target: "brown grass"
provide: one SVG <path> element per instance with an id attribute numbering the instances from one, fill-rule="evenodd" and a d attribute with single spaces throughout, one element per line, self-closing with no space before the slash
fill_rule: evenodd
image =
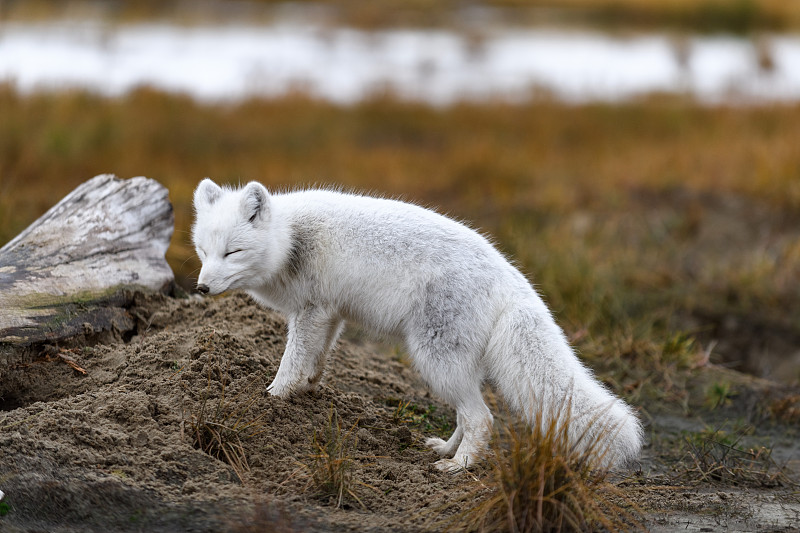
<path id="1" fill-rule="evenodd" d="M 320 430 L 315 429 L 312 438 L 312 452 L 307 463 L 302 465 L 301 471 L 308 477 L 307 488 L 312 488 L 322 495 L 331 498 L 336 508 L 340 508 L 346 503 L 353 501 L 364 507 L 363 503 L 357 493 L 357 487 L 375 488 L 355 478 L 356 461 L 366 458 L 357 453 L 357 435 L 358 421 L 349 427 L 344 426 L 335 408 L 331 407 L 326 426 Z"/>
<path id="2" fill-rule="evenodd" d="M 567 431 L 569 417 L 560 412 L 548 422 L 542 421 L 541 412 L 532 427 L 524 426 L 520 428 L 508 422 L 496 424 L 492 441 L 488 471 L 479 478 L 474 478 L 474 490 L 458 501 L 468 509 L 434 526 L 456 531 L 494 532 L 499 531 L 518 533 L 574 531 L 628 531 L 642 528 L 636 517 L 640 512 L 632 502 L 626 498 L 622 490 L 608 480 L 608 472 L 601 468 L 606 450 L 598 443 L 605 440 L 600 438 L 593 442 L 582 452 L 576 452 L 576 443 L 570 441 Z M 570 411 L 567 404 L 563 412 Z"/>
<path id="3" fill-rule="evenodd" d="M 772 456 L 772 449 L 764 446 L 745 446 L 742 441 L 747 432 L 742 427 L 729 432 L 721 428 L 713 429 L 709 428 L 703 432 L 691 434 L 685 438 L 687 458 L 682 462 L 684 468 L 679 474 L 682 479 L 697 483 L 704 483 L 771 488 L 780 486 L 797 487 L 798 483 L 790 477 L 789 471 L 776 463 Z"/>
<path id="4" fill-rule="evenodd" d="M 743 33 L 767 30 L 784 30 L 800 27 L 800 5 L 790 0 L 592 0 L 481 0 L 480 5 L 495 9 L 494 16 L 513 24 L 557 23 L 562 24 L 585 24 L 624 28 L 667 28 L 699 32 L 730 32 Z M 270 7 L 283 2 L 279 0 L 259 0 L 248 6 L 235 5 L 222 1 L 189 6 L 177 1 L 147 0 L 109 5 L 100 2 L 52 0 L 28 0 L 24 2 L 11 2 L 4 10 L 7 17 L 19 20 L 39 19 L 57 16 L 83 17 L 88 16 L 102 16 L 119 21 L 132 21 L 156 18 L 168 18 L 181 23 L 196 23 L 221 18 L 268 22 L 273 16 Z M 398 26 L 436 26 L 461 24 L 458 15 L 463 5 L 456 0 L 384 0 L 366 3 L 355 0 L 308 1 L 307 4 L 324 4 L 328 19 L 335 23 L 370 29 Z"/>
<path id="5" fill-rule="evenodd" d="M 190 246 L 191 192 L 203 176 L 234 185 L 256 178 L 275 190 L 320 183 L 404 198 L 435 207 L 485 230 L 532 277 L 583 355 L 602 372 L 613 372 L 612 386 L 634 397 L 647 389 L 668 398 L 676 375 L 708 359 L 708 345 L 693 341 L 699 333 L 686 318 L 701 310 L 707 316 L 757 316 L 800 331 L 800 242 L 795 233 L 800 197 L 800 106 L 703 107 L 679 98 L 655 98 L 621 104 L 566 105 L 541 99 L 524 105 L 464 104 L 442 109 L 380 97 L 346 108 L 312 100 L 300 94 L 270 101 L 250 100 L 235 104 L 201 105 L 188 98 L 142 89 L 120 99 L 106 99 L 79 92 L 22 96 L 8 86 L 0 87 L 0 242 L 7 241 L 82 181 L 102 172 L 153 177 L 169 188 L 176 215 L 176 231 L 167 257 L 179 281 L 189 287 L 199 265 Z"/>
<path id="6" fill-rule="evenodd" d="M 23 97 L 7 86 L 0 88 L 0 106 L 4 111 L 0 126 L 0 229 L 3 243 L 80 182 L 100 172 L 114 172 L 123 177 L 146 175 L 168 185 L 177 213 L 178 231 L 171 254 L 173 260 L 187 258 L 191 190 L 203 176 L 231 183 L 257 179 L 272 187 L 290 187 L 302 184 L 339 184 L 436 204 L 490 228 L 525 220 L 536 224 L 527 214 L 537 208 L 540 223 L 547 214 L 589 208 L 626 209 L 633 195 L 686 188 L 700 192 L 747 194 L 783 209 L 800 207 L 800 149 L 800 106 L 753 108 L 703 108 L 681 100 L 665 99 L 620 105 L 569 106 L 543 101 L 522 106 L 466 104 L 443 110 L 381 98 L 350 107 L 339 107 L 298 96 L 270 101 L 253 100 L 233 105 L 201 106 L 188 98 L 142 89 L 118 101 L 77 93 Z"/>
<path id="7" fill-rule="evenodd" d="M 243 443 L 266 430 L 264 418 L 265 412 L 254 412 L 253 405 L 260 397 L 263 386 L 255 387 L 261 378 L 254 378 L 249 384 L 236 394 L 230 395 L 228 389 L 230 379 L 228 370 L 223 370 L 219 361 L 213 360 L 208 366 L 207 385 L 203 391 L 196 392 L 187 387 L 187 394 L 197 397 L 197 403 L 188 411 L 188 420 L 189 436 L 194 447 L 215 458 L 229 464 L 241 482 L 245 481 L 246 475 L 250 469 L 245 448 Z"/>

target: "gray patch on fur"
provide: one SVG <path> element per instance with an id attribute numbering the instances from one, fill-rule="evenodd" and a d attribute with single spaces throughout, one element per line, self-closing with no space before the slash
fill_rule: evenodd
<path id="1" fill-rule="evenodd" d="M 292 246 L 289 252 L 286 267 L 286 271 L 295 276 L 308 271 L 308 264 L 316 247 L 313 228 L 303 224 L 294 224 L 290 228 Z"/>

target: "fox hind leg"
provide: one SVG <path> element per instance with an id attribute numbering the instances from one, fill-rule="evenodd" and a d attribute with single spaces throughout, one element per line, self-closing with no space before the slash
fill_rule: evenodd
<path id="1" fill-rule="evenodd" d="M 425 444 L 444 458 L 436 462 L 437 468 L 447 471 L 457 471 L 470 466 L 486 453 L 493 420 L 492 414 L 483 399 L 481 388 L 482 379 L 478 369 L 477 356 L 471 357 L 462 353 L 441 353 L 431 356 L 424 350 L 410 349 L 422 376 L 434 392 L 455 409 L 457 413 L 457 426 L 450 439 L 429 438 Z"/>
<path id="2" fill-rule="evenodd" d="M 452 458 L 443 458 L 435 463 L 437 468 L 444 471 L 455 472 L 467 468 L 479 460 L 487 453 L 493 420 L 492 414 L 483 400 L 479 386 L 477 386 L 471 395 L 457 405 L 457 411 L 458 427 L 454 435 L 460 432 L 463 436 Z"/>

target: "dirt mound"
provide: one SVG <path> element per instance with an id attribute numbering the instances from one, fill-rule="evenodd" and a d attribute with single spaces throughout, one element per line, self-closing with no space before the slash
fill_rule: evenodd
<path id="1" fill-rule="evenodd" d="M 430 394 L 401 352 L 349 333 L 332 355 L 322 386 L 314 392 L 282 401 L 264 391 L 277 370 L 285 345 L 285 322 L 277 315 L 259 308 L 242 294 L 214 299 L 137 296 L 128 312 L 139 325 L 134 335 L 106 332 L 100 337 L 78 337 L 63 344 L 0 353 L 0 488 L 7 495 L 0 505 L 0 532 L 20 532 L 329 531 L 418 531 L 426 524 L 458 510 L 449 505 L 482 482 L 480 465 L 472 474 L 455 476 L 439 472 L 432 466 L 437 457 L 422 444 L 430 435 L 448 436 L 455 423 L 454 413 Z M 800 395 L 794 387 L 773 398 L 772 384 L 713 366 L 696 371 L 686 388 L 684 399 L 659 399 L 641 407 L 649 436 L 639 470 L 620 482 L 642 511 L 646 526 L 656 532 L 683 528 L 701 532 L 722 524 L 734 531 L 793 530 L 800 505 L 793 480 L 800 469 L 796 422 Z M 350 482 L 343 488 L 325 482 L 326 469 L 339 469 Z M 709 397 L 717 400 L 711 408 L 702 407 Z"/>
<path id="2" fill-rule="evenodd" d="M 95 344 L 79 338 L 67 346 L 43 348 L 34 363 L 9 365 L 2 380 L 0 423 L 0 482 L 12 511 L 0 520 L 4 530 L 93 531 L 223 531 L 256 521 L 282 524 L 299 529 L 314 525 L 328 529 L 393 529 L 398 523 L 413 524 L 422 508 L 441 505 L 458 480 L 441 474 L 430 465 L 438 458 L 421 445 L 427 433 L 445 433 L 454 422 L 453 413 L 429 396 L 413 370 L 404 361 L 379 356 L 354 342 L 342 341 L 331 358 L 328 375 L 319 391 L 287 400 L 269 397 L 264 390 L 277 369 L 285 345 L 285 324 L 279 316 L 259 308 L 242 294 L 218 299 L 175 299 L 159 296 L 139 297 L 132 311 L 143 325 L 131 340 L 107 339 Z M 318 492 L 310 481 L 315 454 L 331 427 L 350 443 L 354 483 L 337 511 L 333 496 Z M 214 432 L 230 432 L 219 441 L 227 444 L 215 448 Z"/>

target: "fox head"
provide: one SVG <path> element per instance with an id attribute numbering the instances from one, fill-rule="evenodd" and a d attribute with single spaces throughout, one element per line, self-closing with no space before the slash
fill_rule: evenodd
<path id="1" fill-rule="evenodd" d="M 194 193 L 195 220 L 191 231 L 196 253 L 203 264 L 197 282 L 197 288 L 202 293 L 217 294 L 236 288 L 245 289 L 257 287 L 264 278 L 270 264 L 269 241 L 269 232 L 272 216 L 270 196 L 266 188 L 258 182 L 251 182 L 241 189 L 222 188 L 208 178 L 201 181 Z"/>

